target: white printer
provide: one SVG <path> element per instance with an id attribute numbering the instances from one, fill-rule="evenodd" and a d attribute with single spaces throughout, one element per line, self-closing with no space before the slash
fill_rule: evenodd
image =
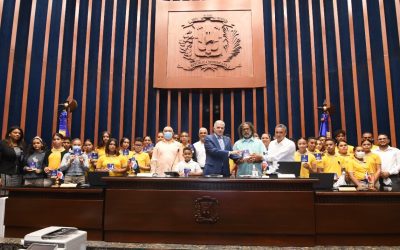
<path id="1" fill-rule="evenodd" d="M 78 228 L 70 227 L 51 226 L 28 234 L 21 240 L 21 244 L 25 247 L 28 247 L 32 245 L 40 245 L 44 244 L 49 245 L 56 245 L 58 250 L 85 250 L 87 241 L 87 232 L 76 229 Z"/>

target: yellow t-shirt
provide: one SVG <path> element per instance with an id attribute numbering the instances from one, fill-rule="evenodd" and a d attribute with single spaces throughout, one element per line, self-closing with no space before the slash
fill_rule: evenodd
<path id="1" fill-rule="evenodd" d="M 118 156 L 114 155 L 104 155 L 98 159 L 97 164 L 97 169 L 108 169 L 108 164 L 114 164 L 114 168 L 117 169 L 121 169 L 127 166 L 127 158 L 121 155 Z M 125 174 L 123 173 L 118 173 L 111 170 L 110 169 L 109 176 L 122 176 Z"/>
<path id="2" fill-rule="evenodd" d="M 348 144 L 347 146 L 348 148 L 347 152 L 350 156 L 351 155 L 354 153 L 354 146 Z M 336 145 L 335 152 L 337 155 L 339 152 L 339 150 L 337 146 Z"/>
<path id="3" fill-rule="evenodd" d="M 52 148 L 51 150 L 51 154 L 48 157 L 48 168 L 51 170 L 57 170 L 60 166 L 62 160 L 61 155 L 61 154 L 65 149 L 62 147 L 59 149 Z"/>
<path id="4" fill-rule="evenodd" d="M 367 162 L 371 162 L 371 163 L 373 167 L 373 172 L 376 173 L 378 169 L 378 165 L 380 165 L 382 164 L 380 156 L 378 154 L 370 152 L 371 153 L 369 153 L 365 155 L 365 159 Z"/>
<path id="5" fill-rule="evenodd" d="M 345 169 L 346 171 L 347 173 L 348 171 L 349 166 L 350 168 L 351 163 L 354 158 L 354 156 L 352 155 L 343 155 L 337 154 L 340 160 L 339 159 L 341 167 Z"/>
<path id="6" fill-rule="evenodd" d="M 148 173 L 151 171 L 149 170 L 142 169 L 145 167 L 150 166 L 150 158 L 148 154 L 149 153 L 144 152 L 140 152 L 140 153 L 133 152 L 133 157 L 135 157 L 135 158 L 138 163 L 140 170 L 141 173 Z"/>
<path id="7" fill-rule="evenodd" d="M 365 174 L 366 172 L 371 175 L 374 173 L 374 168 L 373 163 L 372 161 L 368 161 L 364 162 L 360 161 L 359 160 L 354 158 L 349 166 L 348 172 L 353 172 L 354 176 L 357 180 L 364 180 L 365 178 Z"/>
<path id="8" fill-rule="evenodd" d="M 322 169 L 323 167 L 322 162 L 322 158 L 325 154 L 324 152 L 320 152 L 317 148 L 314 152 L 308 152 L 314 155 L 312 156 L 314 156 L 316 160 L 316 164 L 317 168 L 318 168 Z M 319 154 L 320 158 L 321 159 L 318 159 L 317 154 Z"/>
<path id="9" fill-rule="evenodd" d="M 339 156 L 335 154 L 336 155 L 331 155 L 327 153 L 322 158 L 322 164 L 323 172 L 326 173 L 336 173 L 338 177 L 340 177 L 342 173 L 341 164 L 341 159 L 343 162 L 343 159 Z"/>
<path id="10" fill-rule="evenodd" d="M 95 151 L 98 153 L 98 158 L 100 158 L 100 157 L 105 155 L 106 154 L 105 151 L 105 147 L 98 147 L 98 149 L 97 147 Z"/>
<path id="11" fill-rule="evenodd" d="M 305 155 L 308 155 L 307 163 L 312 167 L 317 164 L 316 158 L 315 157 L 312 153 L 306 152 Z M 303 178 L 309 178 L 310 171 L 307 168 L 303 167 L 304 162 L 302 162 L 300 172 L 300 177 Z M 301 162 L 301 158 L 302 154 L 301 154 L 297 151 L 296 150 L 294 157 L 294 161 Z M 314 171 L 317 169 L 313 169 Z"/>

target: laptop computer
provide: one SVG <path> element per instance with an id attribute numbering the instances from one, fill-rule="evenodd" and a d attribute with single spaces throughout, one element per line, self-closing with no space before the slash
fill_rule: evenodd
<path id="1" fill-rule="evenodd" d="M 330 190 L 333 188 L 334 178 L 335 173 L 310 173 L 310 174 L 309 178 L 318 179 L 319 179 L 319 182 L 313 184 L 314 189 L 317 190 Z"/>
<path id="2" fill-rule="evenodd" d="M 104 187 L 108 185 L 100 178 L 104 177 L 108 177 L 109 175 L 109 173 L 107 172 L 88 172 L 88 182 L 91 187 Z"/>
<path id="3" fill-rule="evenodd" d="M 280 174 L 293 174 L 297 177 L 301 176 L 300 175 L 301 162 L 289 161 L 281 161 L 277 163 L 280 165 L 276 171 L 276 172 Z"/>

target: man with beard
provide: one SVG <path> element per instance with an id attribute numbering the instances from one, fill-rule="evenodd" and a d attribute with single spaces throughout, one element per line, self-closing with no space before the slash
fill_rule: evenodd
<path id="1" fill-rule="evenodd" d="M 392 178 L 397 180 L 400 167 L 400 149 L 390 146 L 390 140 L 387 134 L 378 134 L 378 144 L 379 148 L 372 151 L 380 156 L 382 164 L 381 166 L 380 183 L 384 185 L 392 185 Z"/>
<path id="2" fill-rule="evenodd" d="M 234 144 L 233 149 L 235 150 L 242 151 L 242 158 L 236 161 L 238 167 L 237 172 L 237 176 L 244 175 L 252 175 L 252 172 L 254 169 L 258 171 L 258 175 L 261 176 L 262 174 L 262 169 L 261 165 L 263 160 L 263 156 L 266 151 L 265 147 L 262 141 L 254 137 L 254 127 L 252 123 L 248 122 L 244 122 L 238 127 L 239 140 Z"/>

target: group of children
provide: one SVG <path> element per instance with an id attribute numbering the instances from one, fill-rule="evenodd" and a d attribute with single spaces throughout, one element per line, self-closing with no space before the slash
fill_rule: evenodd
<path id="1" fill-rule="evenodd" d="M 381 160 L 379 155 L 371 151 L 378 146 L 373 145 L 372 140 L 367 138 L 362 139 L 361 145 L 355 147 L 348 145 L 345 139 L 318 138 L 323 143 L 319 150 L 316 147 L 317 138 L 311 137 L 307 139 L 303 138 L 297 139 L 297 145 L 298 149 L 295 153 L 294 160 L 302 162 L 301 167 L 300 177 L 308 178 L 310 173 L 334 173 L 336 180 L 341 182 L 342 185 L 350 184 L 355 185 L 359 189 L 369 188 L 374 189 L 379 186 L 379 179 L 381 171 Z"/>

